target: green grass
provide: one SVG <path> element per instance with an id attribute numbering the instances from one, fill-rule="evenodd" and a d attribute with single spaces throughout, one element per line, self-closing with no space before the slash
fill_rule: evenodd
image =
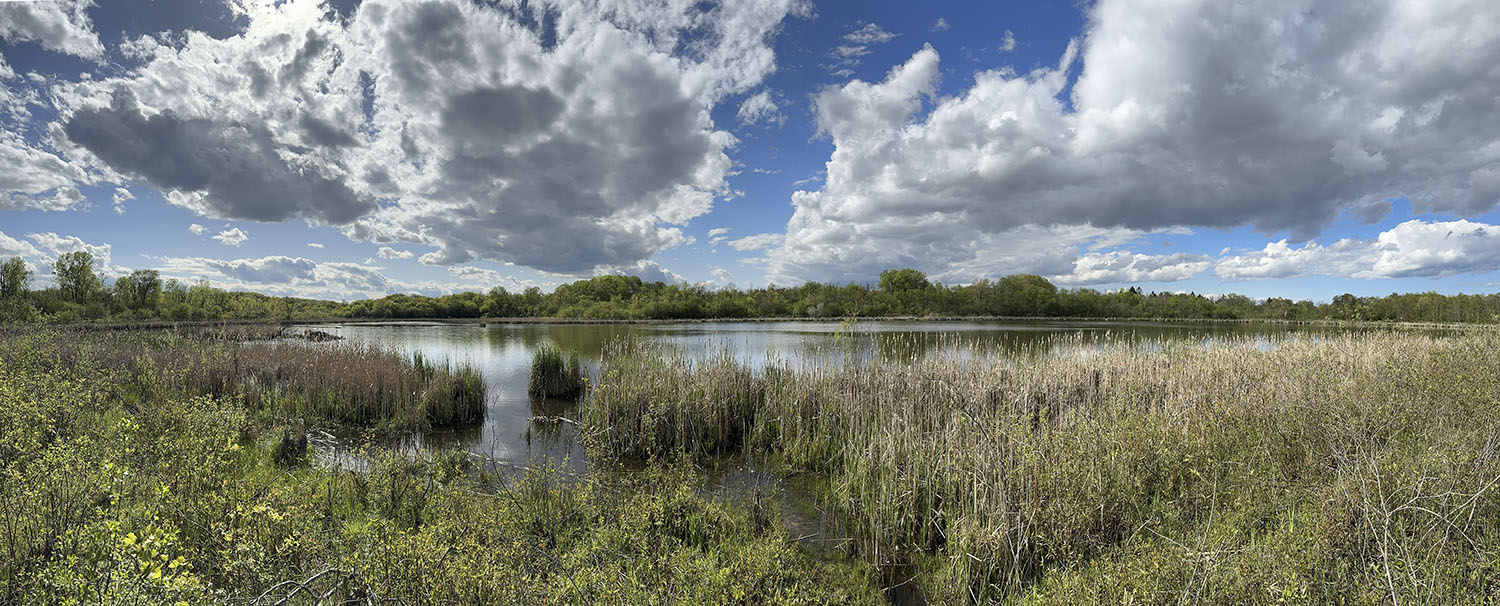
<path id="1" fill-rule="evenodd" d="M 1486 603 L 1500 588 L 1500 336 L 1483 332 L 1450 338 L 1383 333 L 1277 341 L 1269 351 L 1252 341 L 1148 350 L 1073 340 L 1060 348 L 1069 353 L 965 364 L 953 359 L 832 365 L 818 360 L 780 361 L 755 371 L 722 354 L 692 359 L 667 351 L 619 347 L 608 353 L 582 412 L 592 451 L 600 456 L 630 459 L 743 453 L 792 472 L 812 472 L 828 477 L 827 504 L 852 520 L 858 553 L 874 566 L 914 565 L 923 595 L 935 603 L 1404 603 Z"/>
<path id="2" fill-rule="evenodd" d="M 579 355 L 575 352 L 566 352 L 550 344 L 546 344 L 537 348 L 533 358 L 528 384 L 528 391 L 531 396 L 543 398 L 575 398 L 585 391 L 586 381 L 582 371 Z"/>

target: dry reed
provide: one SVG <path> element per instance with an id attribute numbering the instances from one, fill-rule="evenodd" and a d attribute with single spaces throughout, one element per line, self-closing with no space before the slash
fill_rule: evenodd
<path id="1" fill-rule="evenodd" d="M 1265 539 L 1224 529 L 1223 517 L 1294 510 L 1279 498 L 1305 501 L 1333 524 L 1306 574 L 1331 577 L 1316 588 L 1331 597 L 1360 587 L 1377 600 L 1397 600 L 1442 580 L 1461 592 L 1475 589 L 1453 580 L 1474 570 L 1427 574 L 1456 560 L 1494 561 L 1500 549 L 1500 518 L 1475 515 L 1500 512 L 1497 406 L 1500 396 L 1500 336 L 1484 333 L 1442 339 L 1408 332 L 1255 341 L 1232 339 L 1203 345 L 1161 344 L 1113 346 L 1072 336 L 1030 352 L 986 362 L 950 355 L 898 361 L 796 359 L 753 370 L 724 353 L 692 359 L 669 350 L 619 344 L 607 351 L 583 413 L 594 452 L 626 459 L 739 452 L 772 458 L 791 470 L 824 472 L 831 478 L 831 499 L 858 528 L 859 550 L 879 566 L 925 561 L 930 596 L 946 602 L 986 602 L 1030 588 L 1049 570 L 1067 570 L 1156 536 L 1195 555 L 1193 545 L 1227 532 L 1225 553 L 1242 554 Z M 1382 572 L 1396 560 L 1403 562 L 1389 579 Z M 1479 453 L 1472 457 L 1438 457 L 1431 453 Z M 1202 558 L 1183 556 L 1196 574 Z M 1209 591 L 1191 583 L 1181 591 Z"/>

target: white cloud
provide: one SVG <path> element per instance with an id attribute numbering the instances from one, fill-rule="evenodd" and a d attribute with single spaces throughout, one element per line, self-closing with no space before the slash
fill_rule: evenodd
<path id="1" fill-rule="evenodd" d="M 747 236 L 727 242 L 731 248 L 740 251 L 762 250 L 780 244 L 783 239 L 783 234 L 764 233 Z"/>
<path id="2" fill-rule="evenodd" d="M 93 244 L 73 235 L 61 235 L 52 232 L 32 233 L 26 234 L 26 241 L 0 232 L 0 260 L 19 256 L 35 274 L 39 285 L 44 286 L 51 283 L 52 266 L 59 255 L 79 251 L 88 252 L 93 257 L 95 270 L 106 280 L 129 272 L 129 268 L 112 265 L 112 246 L 108 244 Z"/>
<path id="3" fill-rule="evenodd" d="M 997 47 L 1000 52 L 1010 52 L 1015 49 L 1016 43 L 1013 32 L 1007 28 L 1003 34 L 1002 40 L 999 46 Z"/>
<path id="4" fill-rule="evenodd" d="M 99 267 L 107 270 L 111 264 L 111 256 L 112 246 L 108 244 L 91 244 L 76 236 L 69 235 L 65 236 L 50 232 L 26 234 L 28 239 L 47 252 L 46 259 L 48 264 L 58 256 L 67 253 L 81 251 L 89 253 Z"/>
<path id="5" fill-rule="evenodd" d="M 742 125 L 753 125 L 763 122 L 775 124 L 779 126 L 785 123 L 786 116 L 780 112 L 776 103 L 772 100 L 769 91 L 762 90 L 758 93 L 745 99 L 740 105 L 737 112 L 737 116 Z"/>
<path id="6" fill-rule="evenodd" d="M 710 229 L 707 234 L 708 236 L 710 245 L 715 247 L 722 242 L 728 239 L 729 236 L 727 234 L 731 231 L 730 228 L 721 228 L 723 227 Z"/>
<path id="7" fill-rule="evenodd" d="M 729 271 L 721 267 L 713 267 L 710 272 L 720 284 L 727 285 L 733 283 L 733 276 Z"/>
<path id="8" fill-rule="evenodd" d="M 74 55 L 86 59 L 100 59 L 104 49 L 94 32 L 86 10 L 94 4 L 92 0 L 47 0 L 43 1 L 20 1 L 0 2 L 0 38 L 12 43 L 35 41 L 47 50 Z"/>
<path id="9" fill-rule="evenodd" d="M 249 239 L 248 234 L 239 228 L 236 227 L 219 232 L 217 235 L 211 237 L 225 245 L 237 247 Z"/>
<path id="10" fill-rule="evenodd" d="M 863 23 L 859 28 L 844 35 L 843 39 L 848 42 L 855 44 L 879 44 L 888 42 L 899 35 L 888 31 L 876 24 L 872 23 Z"/>
<path id="11" fill-rule="evenodd" d="M 499 272 L 491 269 L 481 268 L 470 266 L 453 266 L 448 268 L 448 272 L 455 277 L 468 282 L 476 282 L 484 284 L 495 284 L 502 281 L 503 277 Z"/>
<path id="12" fill-rule="evenodd" d="M 1114 251 L 1106 253 L 1089 253 L 1079 257 L 1070 273 L 1050 276 L 1051 281 L 1064 285 L 1083 285 L 1113 283 L 1170 282 L 1188 279 L 1203 273 L 1213 265 L 1211 258 L 1203 255 L 1180 253 L 1168 255 L 1152 255 L 1122 251 Z"/>
<path id="13" fill-rule="evenodd" d="M 1228 257 L 1219 261 L 1213 271 L 1218 275 L 1229 280 L 1287 278 L 1320 275 L 1372 279 L 1385 278 L 1440 277 L 1462 273 L 1490 272 L 1500 268 L 1500 226 L 1463 220 L 1429 222 L 1409 220 L 1381 233 L 1372 240 L 1342 239 L 1326 246 L 1313 243 L 1294 248 L 1285 240 L 1269 243 L 1261 250 Z"/>
<path id="14" fill-rule="evenodd" d="M 932 260 L 934 274 L 982 264 L 976 252 L 1013 230 L 1086 228 L 1145 232 L 1175 226 L 1226 228 L 1249 225 L 1266 234 L 1286 233 L 1291 241 L 1311 239 L 1342 214 L 1365 221 L 1381 218 L 1393 197 L 1408 196 L 1417 208 L 1472 216 L 1494 209 L 1500 196 L 1500 82 L 1500 4 L 1484 0 L 1386 0 L 1358 5 L 1286 0 L 1245 5 L 1208 0 L 1154 1 L 1100 0 L 1089 8 L 1087 32 L 1052 65 L 1019 75 L 1005 68 L 977 73 L 973 85 L 952 96 L 936 97 L 939 53 L 925 47 L 877 83 L 855 81 L 820 92 L 814 99 L 818 127 L 834 144 L 821 189 L 796 192 L 784 246 L 769 252 L 768 275 L 779 281 L 834 278 L 870 258 Z M 1074 253 L 1063 268 L 1044 275 L 1068 274 L 1079 258 Z M 850 279 L 870 280 L 870 268 Z"/>
<path id="15" fill-rule="evenodd" d="M 194 224 L 190 224 L 187 229 L 192 233 L 200 236 L 207 232 L 207 228 L 200 224 Z"/>
<path id="16" fill-rule="evenodd" d="M 379 248 L 377 255 L 382 259 L 411 259 L 414 255 L 414 253 L 410 251 L 398 250 L 388 247 L 383 246 Z"/>
<path id="17" fill-rule="evenodd" d="M 678 284 L 687 282 L 684 277 L 666 268 L 653 260 L 645 260 L 625 266 L 595 269 L 594 275 L 624 275 L 638 277 L 647 282 L 661 282 L 669 284 Z"/>
<path id="18" fill-rule="evenodd" d="M 122 187 L 117 187 L 112 197 L 113 207 L 116 214 L 124 214 L 125 210 L 124 203 L 129 200 L 135 200 L 134 194 Z"/>
<path id="19" fill-rule="evenodd" d="M 846 77 L 853 74 L 853 68 L 858 66 L 865 55 L 869 54 L 871 46 L 888 42 L 900 35 L 888 31 L 876 24 L 861 22 L 860 26 L 842 37 L 843 43 L 834 47 L 828 54 L 833 61 L 828 67 L 832 75 Z"/>
<path id="20" fill-rule="evenodd" d="M 18 256 L 23 258 L 36 259 L 43 256 L 43 252 L 29 242 L 11 237 L 0 231 L 0 258 L 7 259 Z"/>
<path id="21" fill-rule="evenodd" d="M 312 248 L 321 249 L 325 248 L 324 244 L 315 242 L 307 242 L 307 246 Z"/>
<path id="22" fill-rule="evenodd" d="M 950 26 L 948 22 L 945 18 L 939 17 L 930 30 L 930 32 L 935 33 L 948 30 Z"/>
<path id="23" fill-rule="evenodd" d="M 727 153 L 737 139 L 714 125 L 710 112 L 721 103 L 755 89 L 777 68 L 772 42 L 787 16 L 811 16 L 811 6 L 802 0 L 764 0 L 716 4 L 546 1 L 502 9 L 459 0 L 412 2 L 367 0 L 345 18 L 332 15 L 316 0 L 244 6 L 247 23 L 242 33 L 222 40 L 190 32 L 174 45 L 140 41 L 130 47 L 145 63 L 122 76 L 57 85 L 61 133 L 82 159 L 163 190 L 170 202 L 213 218 L 337 224 L 349 238 L 388 245 L 406 243 L 435 248 L 424 261 L 452 265 L 485 258 L 564 274 L 631 265 L 686 241 L 681 228 L 731 193 L 726 180 L 735 170 Z"/>
<path id="24" fill-rule="evenodd" d="M 0 210 L 39 209 L 49 211 L 69 210 L 86 204 L 85 197 L 74 183 L 90 181 L 89 176 L 82 169 L 53 153 L 27 143 L 23 137 L 8 126 L 0 132 L 0 166 L 7 167 L 0 171 Z M 9 94 L 9 85 L 0 85 L 0 100 Z M 19 108 L 25 110 L 24 104 Z"/>
<path id="25" fill-rule="evenodd" d="M 322 263 L 300 257 L 269 256 L 260 258 L 220 259 L 200 257 L 157 257 L 163 276 L 190 281 L 203 278 L 218 287 L 234 290 L 250 290 L 280 296 L 293 296 L 340 300 L 379 297 L 395 293 L 416 293 L 434 295 L 462 290 L 467 287 L 461 284 L 432 282 L 410 283 L 388 278 L 376 267 L 354 263 L 336 262 Z"/>

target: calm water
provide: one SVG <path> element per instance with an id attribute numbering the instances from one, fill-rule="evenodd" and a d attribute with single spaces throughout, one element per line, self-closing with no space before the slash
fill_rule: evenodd
<path id="1" fill-rule="evenodd" d="M 472 364 L 484 375 L 488 389 L 488 410 L 484 422 L 477 427 L 412 437 L 413 446 L 460 447 L 503 463 L 524 464 L 537 459 L 565 460 L 576 470 L 585 463 L 574 424 L 536 419 L 566 417 L 576 410 L 575 402 L 531 399 L 526 391 L 532 351 L 545 342 L 579 352 L 592 367 L 607 344 L 621 338 L 676 348 L 690 354 L 726 351 L 752 365 L 762 365 L 768 358 L 879 359 L 898 362 L 938 355 L 983 360 L 1019 355 L 1046 355 L 1051 349 L 1098 342 L 1123 343 L 1149 348 L 1180 342 L 1210 344 L 1224 340 L 1257 339 L 1267 342 L 1277 336 L 1296 333 L 1328 334 L 1335 329 L 1255 324 L 1215 324 L 1122 322 L 826 322 L 743 323 L 739 322 L 633 325 L 540 325 L 405 323 L 379 324 L 331 324 L 306 327 L 332 333 L 352 341 L 366 342 L 407 352 L 419 352 L 431 361 Z M 1058 345 L 1058 336 L 1082 336 L 1071 345 Z"/>

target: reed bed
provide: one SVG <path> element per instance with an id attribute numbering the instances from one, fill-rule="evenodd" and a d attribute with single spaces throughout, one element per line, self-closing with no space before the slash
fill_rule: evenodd
<path id="1" fill-rule="evenodd" d="M 1208 345 L 1115 346 L 1078 337 L 1001 359 L 975 360 L 953 355 L 896 361 L 859 358 L 775 360 L 755 370 L 723 353 L 698 357 L 622 344 L 607 351 L 582 413 L 593 451 L 607 457 L 651 459 L 738 453 L 829 477 L 828 501 L 846 514 L 856 529 L 858 553 L 880 566 L 915 566 L 925 596 L 938 604 L 1012 600 L 1040 603 L 1158 601 L 1244 602 L 1459 603 L 1500 593 L 1500 343 L 1500 335 L 1484 332 L 1445 338 L 1390 332 L 1255 341 L 1224 339 Z"/>
<path id="2" fill-rule="evenodd" d="M 2 344 L 7 351 L 26 352 L 33 364 L 100 369 L 123 377 L 119 384 L 126 401 L 140 402 L 174 394 L 226 396 L 238 398 L 250 411 L 278 417 L 356 425 L 413 428 L 467 424 L 482 420 L 485 409 L 485 384 L 478 371 L 468 366 L 438 367 L 418 355 L 409 356 L 372 346 L 339 342 L 315 346 L 285 341 L 237 342 L 166 332 L 102 333 L 42 333 L 13 337 L 32 341 L 30 346 L 8 341 Z"/>
<path id="3" fill-rule="evenodd" d="M 542 398 L 575 398 L 585 391 L 586 381 L 583 373 L 579 356 L 576 352 L 567 352 L 548 344 L 539 347 L 534 355 L 528 382 L 528 391 L 531 396 Z"/>

